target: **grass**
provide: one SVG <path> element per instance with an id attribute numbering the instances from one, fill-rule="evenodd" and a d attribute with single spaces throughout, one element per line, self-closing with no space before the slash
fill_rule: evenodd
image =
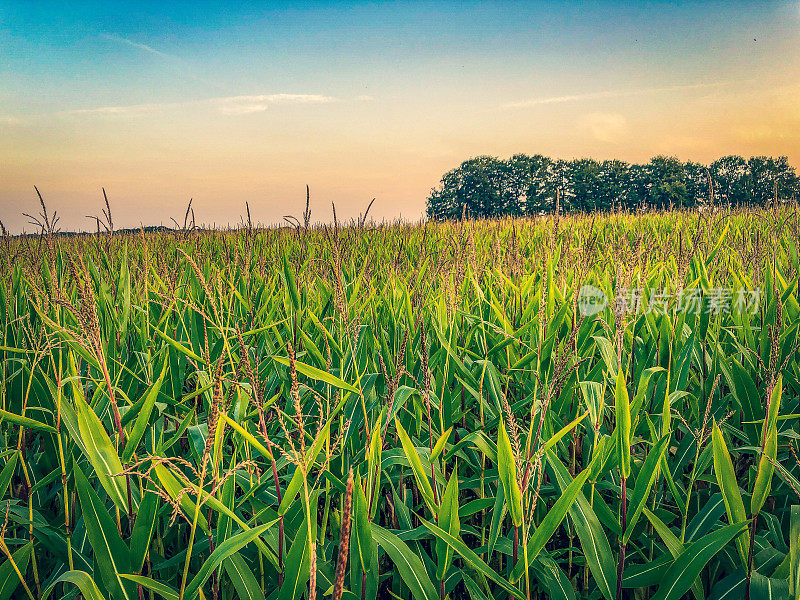
<path id="1" fill-rule="evenodd" d="M 375 225 L 363 219 L 349 225 L 260 229 L 247 222 L 235 231 L 114 232 L 109 207 L 104 234 L 61 238 L 43 213 L 42 234 L 2 239 L 0 302 L 2 370 L 0 505 L 3 516 L 0 598 L 73 597 L 119 599 L 445 598 L 797 598 L 800 551 L 800 466 L 796 454 L 800 389 L 799 217 L 795 206 L 767 210 L 584 215 L 517 220 Z M 610 301 L 598 314 L 582 315 L 578 292 L 584 284 L 598 288 Z M 761 290 L 757 305 L 734 305 L 749 290 Z M 639 312 L 615 310 L 623 300 Z"/>

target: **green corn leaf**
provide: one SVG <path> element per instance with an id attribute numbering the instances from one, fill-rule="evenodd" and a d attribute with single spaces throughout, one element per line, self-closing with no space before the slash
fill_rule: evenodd
<path id="1" fill-rule="evenodd" d="M 665 392 L 661 415 L 662 417 L 662 426 L 661 431 L 662 435 L 668 435 L 671 431 L 671 404 L 670 383 L 670 372 L 667 370 Z"/>
<path id="2" fill-rule="evenodd" d="M 556 561 L 543 553 L 540 553 L 537 559 L 531 566 L 533 572 L 536 578 L 546 591 L 548 600 L 576 600 L 576 594 L 572 584 Z"/>
<path id="3" fill-rule="evenodd" d="M 191 423 L 195 415 L 195 410 L 193 409 L 187 413 L 174 433 L 164 442 L 160 441 L 157 447 L 157 454 L 161 454 L 170 448 L 179 440 Z"/>
<path id="4" fill-rule="evenodd" d="M 684 550 L 684 545 L 658 516 L 653 513 L 645 506 L 643 511 L 669 552 L 669 556 L 664 556 L 665 560 L 671 557 L 674 561 Z M 705 596 L 703 588 L 699 579 L 695 579 L 691 586 L 691 590 L 696 600 L 704 600 Z M 659 575 L 654 583 L 660 581 L 667 568 L 659 569 Z"/>
<path id="5" fill-rule="evenodd" d="M 198 572 L 186 587 L 183 597 L 189 600 L 193 600 L 198 594 L 200 588 L 210 576 L 212 571 L 218 567 L 223 561 L 233 555 L 245 546 L 253 541 L 276 523 L 278 521 L 272 521 L 232 536 L 220 544 L 208 558 Z"/>
<path id="6" fill-rule="evenodd" d="M 291 302 L 295 312 L 299 312 L 300 308 L 300 298 L 295 276 L 294 273 L 294 267 L 289 264 L 287 253 L 281 253 L 283 272 L 283 280 L 291 299 Z"/>
<path id="7" fill-rule="evenodd" d="M 137 514 L 130 540 L 131 549 L 130 553 L 131 557 L 131 564 L 133 572 L 141 572 L 143 568 L 152 537 L 156 527 L 157 517 L 157 511 L 159 503 L 159 497 L 154 491 L 150 490 L 145 492 Z"/>
<path id="8" fill-rule="evenodd" d="M 729 523 L 734 524 L 746 521 L 747 517 L 731 459 L 721 431 L 715 421 L 713 425 L 712 437 L 714 464 L 714 470 L 717 481 L 724 498 Z M 736 540 L 736 546 L 744 567 L 746 568 L 749 544 L 749 534 L 746 530 Z"/>
<path id="9" fill-rule="evenodd" d="M 81 441 L 85 448 L 87 456 L 101 484 L 115 504 L 125 515 L 128 511 L 128 489 L 126 478 L 120 475 L 123 471 L 122 463 L 111 441 L 98 417 L 81 396 L 75 396 L 75 403 L 76 415 Z M 133 510 L 137 508 L 137 501 L 136 494 L 132 493 Z"/>
<path id="10" fill-rule="evenodd" d="M 156 381 L 150 388 L 146 394 L 145 401 L 136 419 L 133 430 L 129 436 L 124 449 L 122 459 L 122 463 L 128 463 L 133 455 L 143 436 L 150 419 L 155 402 L 159 394 L 169 362 L 165 360 L 160 374 Z"/>
<path id="11" fill-rule="evenodd" d="M 88 537 L 104 583 L 114 596 L 128 600 L 136 599 L 135 586 L 122 578 L 120 574 L 132 574 L 130 552 L 117 531 L 117 526 L 107 509 L 91 486 L 77 463 L 73 463 L 73 471 L 82 513 Z"/>
<path id="12" fill-rule="evenodd" d="M 236 488 L 235 477 L 229 477 L 223 485 L 219 497 L 220 504 L 226 507 L 226 511 L 220 513 L 217 522 L 215 534 L 215 542 L 217 545 L 229 537 L 233 531 L 233 518 L 227 513 L 235 508 L 234 503 L 234 499 Z M 234 452 L 230 458 L 230 463 L 232 469 L 235 465 L 236 453 Z"/>
<path id="13" fill-rule="evenodd" d="M 451 425 L 441 436 L 440 436 L 433 448 L 431 455 L 430 462 L 435 462 L 444 450 L 448 439 L 453 429 Z"/>
<path id="14" fill-rule="evenodd" d="M 471 599 L 472 600 L 488 600 L 488 598 L 479 585 L 474 580 L 469 573 L 463 570 L 459 569 L 460 574 Z"/>
<path id="15" fill-rule="evenodd" d="M 142 586 L 145 589 L 151 590 L 165 600 L 179 600 L 179 593 L 168 585 L 148 577 L 139 575 L 122 575 L 122 577 L 135 583 Z"/>
<path id="16" fill-rule="evenodd" d="M 389 531 L 373 523 L 372 528 L 373 538 L 387 554 L 403 580 L 410 590 L 414 600 L 437 600 L 439 596 L 419 556 L 412 552 L 406 543 Z"/>
<path id="17" fill-rule="evenodd" d="M 623 537 L 623 544 L 628 542 L 641 512 L 644 507 L 654 483 L 658 476 L 660 463 L 670 439 L 670 435 L 665 435 L 653 446 L 643 464 L 636 481 L 633 493 L 629 502 L 629 519 L 627 527 Z"/>
<path id="18" fill-rule="evenodd" d="M 236 553 L 223 562 L 223 566 L 237 593 L 237 597 L 241 600 L 264 600 L 265 596 L 258 583 L 252 571 L 241 554 Z"/>
<path id="19" fill-rule="evenodd" d="M 652 377 L 657 373 L 665 371 L 662 367 L 650 367 L 643 371 L 639 379 L 636 393 L 633 401 L 630 405 L 630 413 L 633 420 L 636 420 L 641 409 L 645 401 L 648 385 Z"/>
<path id="20" fill-rule="evenodd" d="M 499 474 L 504 490 L 504 495 L 515 527 L 521 526 L 523 518 L 522 496 L 517 477 L 517 466 L 513 451 L 504 422 L 501 418 L 498 427 L 497 460 Z"/>
<path id="21" fill-rule="evenodd" d="M 590 472 L 588 467 L 575 477 L 558 498 L 553 506 L 530 537 L 527 547 L 527 553 L 528 567 L 533 562 L 560 525 L 569 510 L 573 505 L 578 495 L 581 491 L 589 476 Z M 512 571 L 511 578 L 512 583 L 518 582 L 524 574 L 526 565 L 524 559 L 517 563 Z"/>
<path id="22" fill-rule="evenodd" d="M 366 492 L 372 500 L 370 518 L 373 518 L 378 504 L 377 499 L 380 494 L 381 472 L 381 453 L 383 440 L 381 433 L 381 427 L 382 419 L 378 418 L 374 426 L 370 437 L 370 441 L 367 464 L 367 487 Z M 381 418 L 385 411 L 381 411 Z"/>
<path id="23" fill-rule="evenodd" d="M 57 578 L 44 592 L 42 598 L 46 600 L 50 595 L 59 583 L 71 583 L 77 586 L 84 597 L 88 600 L 105 600 L 93 579 L 86 572 L 80 571 L 68 571 Z"/>
<path id="24" fill-rule="evenodd" d="M 304 520 L 300 526 L 285 561 L 285 570 L 286 576 L 278 594 L 278 600 L 299 600 L 306 590 L 305 586 L 310 577 L 310 545 L 308 539 L 308 523 Z"/>
<path id="25" fill-rule="evenodd" d="M 398 419 L 395 419 L 395 425 L 398 437 L 400 438 L 403 450 L 409 462 L 419 489 L 428 507 L 432 514 L 437 513 L 434 498 L 433 491 L 430 481 L 417 452 L 416 448 Z"/>
<path id="26" fill-rule="evenodd" d="M 439 526 L 453 537 L 457 538 L 460 530 L 459 505 L 459 490 L 457 468 L 457 464 L 451 475 L 443 495 L 438 515 Z M 442 581 L 451 564 L 453 553 L 452 547 L 443 540 L 437 539 L 436 545 L 437 567 L 436 579 Z"/>
<path id="27" fill-rule="evenodd" d="M 491 520 L 488 544 L 488 558 L 490 559 L 500 534 L 500 528 L 507 512 L 505 499 L 504 486 L 498 485 L 493 509 L 491 513 Z"/>
<path id="28" fill-rule="evenodd" d="M 372 568 L 371 561 L 373 553 L 373 541 L 368 504 L 362 485 L 360 477 L 355 477 L 355 481 L 353 494 L 352 513 L 355 526 L 351 528 L 351 556 L 357 555 L 358 561 L 363 572 L 367 572 Z"/>
<path id="29" fill-rule="evenodd" d="M 617 578 L 616 573 L 616 560 L 612 552 L 606 535 L 593 509 L 582 493 L 578 493 L 574 504 L 570 507 L 569 512 L 577 534 L 587 563 L 598 587 L 606 600 L 615 600 Z M 550 450 L 547 454 L 547 461 L 552 473 L 554 482 L 563 494 L 572 482 L 569 473 L 558 458 Z"/>
<path id="30" fill-rule="evenodd" d="M 222 419 L 236 431 L 245 438 L 248 443 L 266 458 L 270 458 L 273 456 L 265 446 L 260 442 L 248 431 L 225 413 L 220 413 L 220 418 Z"/>
<path id="31" fill-rule="evenodd" d="M 360 392 L 356 387 L 329 373 L 312 366 L 295 360 L 295 367 L 298 372 L 311 379 L 322 382 L 337 388 L 357 394 Z M 290 362 L 289 358 L 274 355 L 270 357 L 275 361 L 285 366 L 290 366 Z"/>
<path id="32" fill-rule="evenodd" d="M 782 395 L 782 376 L 779 374 L 776 379 L 775 384 L 771 393 L 769 408 L 767 416 L 767 429 L 774 428 L 777 426 Z"/>
<path id="33" fill-rule="evenodd" d="M 630 449 L 631 423 L 631 419 L 629 398 L 626 386 L 624 371 L 620 369 L 617 376 L 615 395 L 616 433 L 616 445 L 620 471 L 622 476 L 626 478 L 630 476 L 631 464 Z"/>
<path id="34" fill-rule="evenodd" d="M 21 415 L 19 415 L 0 409 L 0 423 L 7 421 L 25 428 L 52 433 L 55 433 L 56 430 L 51 426 Z"/>
<path id="35" fill-rule="evenodd" d="M 774 463 L 777 457 L 777 428 L 773 426 L 768 429 L 764 449 L 759 460 L 759 464 L 751 498 L 751 516 L 756 517 L 761 510 L 771 490 L 771 483 L 774 470 Z"/>
<path id="36" fill-rule="evenodd" d="M 14 593 L 21 583 L 20 579 L 14 567 L 9 559 L 5 559 L 0 568 L 0 600 L 10 600 Z M 25 576 L 33 549 L 33 543 L 29 542 L 14 552 L 12 555 L 13 562 L 21 574 Z M 21 593 L 18 597 L 22 597 Z"/>
<path id="37" fill-rule="evenodd" d="M 205 365 L 205 361 L 201 357 L 181 343 L 171 337 L 157 327 L 152 330 L 173 348 L 186 356 L 200 365 Z"/>
<path id="38" fill-rule="evenodd" d="M 675 558 L 682 553 L 684 549 L 684 545 L 661 519 L 646 507 L 644 507 L 643 512 L 653 526 L 654 529 L 661 539 L 670 554 Z"/>
<path id="39" fill-rule="evenodd" d="M 157 479 L 164 491 L 174 500 L 180 499 L 180 506 L 186 516 L 195 515 L 195 502 L 186 494 L 181 494 L 181 491 L 184 487 L 166 466 L 162 464 L 155 464 L 153 470 Z M 198 516 L 198 526 L 203 532 L 208 532 L 208 524 L 206 519 L 202 512 Z"/>
<path id="40" fill-rule="evenodd" d="M 590 414 L 591 422 L 596 425 L 603 411 L 603 388 L 601 383 L 592 381 L 582 381 L 579 383 L 583 399 Z"/>
<path id="41" fill-rule="evenodd" d="M 541 447 L 540 452 L 545 452 L 554 446 L 568 433 L 575 429 L 580 422 L 587 416 L 590 414 L 588 410 L 566 425 L 548 439 Z"/>
<path id="42" fill-rule="evenodd" d="M 302 469 L 298 467 L 296 468 L 288 486 L 283 494 L 281 502 L 278 508 L 278 515 L 281 516 L 285 515 L 294 502 L 303 484 L 303 478 L 304 480 Z"/>
<path id="43" fill-rule="evenodd" d="M 416 389 L 402 384 L 395 392 L 387 418 L 389 422 L 393 421 L 399 411 L 407 402 L 412 396 L 419 393 Z"/>
<path id="44" fill-rule="evenodd" d="M 13 476 L 16 465 L 18 460 L 19 452 L 14 450 L 1 471 L 0 472 L 0 500 L 4 497 Z"/>
<path id="45" fill-rule="evenodd" d="M 690 588 L 710 559 L 742 532 L 746 530 L 746 522 L 728 525 L 699 539 L 691 544 L 677 557 L 672 565 L 665 574 L 657 591 L 651 600 L 679 600 Z"/>
<path id="46" fill-rule="evenodd" d="M 448 533 L 434 524 L 427 521 L 421 518 L 420 520 L 424 526 L 430 530 L 436 537 L 443 540 L 451 546 L 472 568 L 497 584 L 512 596 L 519 598 L 524 598 L 523 594 L 503 577 L 499 575 L 490 567 L 472 550 L 462 541 Z"/>
<path id="47" fill-rule="evenodd" d="M 795 600 L 800 596 L 800 505 L 792 505 L 790 513 L 789 546 L 790 569 L 789 580 L 791 597 Z"/>

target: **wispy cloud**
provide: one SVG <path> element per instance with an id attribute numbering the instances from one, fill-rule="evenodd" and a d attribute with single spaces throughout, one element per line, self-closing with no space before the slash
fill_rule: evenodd
<path id="1" fill-rule="evenodd" d="M 734 82 L 717 82 L 713 83 L 703 83 L 634 89 L 608 90 L 579 94 L 556 96 L 533 98 L 510 102 L 502 104 L 501 108 L 507 109 L 524 108 L 546 105 L 624 97 L 630 97 L 684 91 L 716 88 L 732 84 Z"/>
<path id="2" fill-rule="evenodd" d="M 164 52 L 142 43 L 136 42 L 116 34 L 101 33 L 100 37 L 106 40 L 115 42 L 129 46 L 166 59 L 175 60 L 181 60 L 180 58 Z"/>
<path id="3" fill-rule="evenodd" d="M 191 107 L 204 107 L 216 110 L 224 115 L 244 115 L 263 112 L 273 106 L 282 105 L 313 105 L 326 104 L 339 101 L 335 97 L 318 94 L 300 94 L 278 93 L 274 94 L 240 95 L 223 97 L 217 97 L 192 101 L 155 103 L 144 103 L 128 105 L 115 105 L 65 111 L 61 114 L 76 115 L 94 115 L 114 117 L 129 117 Z"/>
<path id="4" fill-rule="evenodd" d="M 65 111 L 61 114 L 76 115 L 97 115 L 120 116 L 133 116 L 139 114 L 144 114 L 163 111 L 164 110 L 184 106 L 191 103 L 147 103 L 131 105 L 107 106 L 83 109 L 78 109 Z"/>
<path id="5" fill-rule="evenodd" d="M 133 49 L 156 57 L 160 59 L 163 65 L 175 72 L 177 77 L 193 79 L 203 83 L 209 87 L 215 89 L 220 90 L 224 89 L 216 79 L 204 77 L 202 73 L 192 62 L 175 55 L 160 50 L 150 45 L 132 40 L 114 33 L 100 33 L 99 37 L 107 41 L 126 46 Z"/>
<path id="6" fill-rule="evenodd" d="M 221 112 L 228 115 L 238 115 L 262 112 L 268 109 L 271 105 L 300 104 L 323 104 L 335 102 L 337 98 L 318 94 L 264 94 L 260 95 L 243 95 L 212 99 Z"/>

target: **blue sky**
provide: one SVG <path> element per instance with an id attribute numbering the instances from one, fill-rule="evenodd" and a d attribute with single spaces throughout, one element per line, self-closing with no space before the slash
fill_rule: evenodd
<path id="1" fill-rule="evenodd" d="M 72 229 L 89 225 L 84 215 L 98 212 L 101 185 L 107 186 L 119 226 L 169 222 L 192 196 L 200 221 L 236 222 L 247 200 L 256 219 L 269 223 L 302 209 L 305 183 L 311 184 L 315 218 L 327 219 L 331 200 L 341 215 L 356 216 L 374 196 L 377 217 L 417 219 L 422 215 L 426 194 L 444 172 L 472 155 L 536 152 L 563 157 L 620 158 L 635 162 L 660 153 L 706 162 L 726 153 L 787 155 L 795 165 L 800 157 L 800 2 L 646 2 L 632 7 L 621 3 L 439 2 L 283 3 L 222 7 L 217 3 L 138 2 L 133 9 L 112 3 L 0 2 L 0 220 L 13 229 L 22 228 L 21 212 L 33 209 L 35 183 Z"/>

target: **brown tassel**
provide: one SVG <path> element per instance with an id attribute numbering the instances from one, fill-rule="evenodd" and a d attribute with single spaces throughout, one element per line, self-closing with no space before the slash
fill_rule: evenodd
<path id="1" fill-rule="evenodd" d="M 352 498 L 354 481 L 352 468 L 351 467 L 348 477 L 343 507 L 340 534 L 340 541 L 336 569 L 332 600 L 341 600 L 349 551 L 350 528 L 351 523 Z"/>

